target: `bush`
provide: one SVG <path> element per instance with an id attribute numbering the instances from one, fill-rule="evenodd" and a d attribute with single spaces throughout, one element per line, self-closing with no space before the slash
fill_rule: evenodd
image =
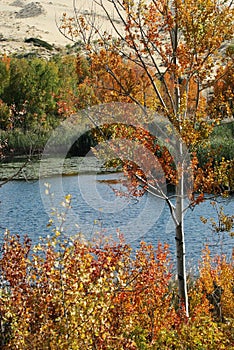
<path id="1" fill-rule="evenodd" d="M 197 147 L 198 157 L 200 165 L 204 166 L 209 158 L 210 157 L 212 158 L 214 163 L 219 162 L 224 158 L 231 161 L 234 159 L 234 146 L 233 142 L 234 134 L 234 122 L 231 123 L 223 124 L 219 125 L 221 126 L 216 126 L 213 131 L 207 144 L 202 144 Z"/>
<path id="2" fill-rule="evenodd" d="M 5 235 L 0 262 L 1 281 L 0 296 L 1 349 L 101 349 L 152 349 L 177 349 L 190 350 L 233 349 L 234 339 L 232 332 L 234 323 L 232 310 L 234 306 L 233 289 L 233 277 L 234 269 L 233 262 L 228 263 L 224 258 L 211 259 L 207 249 L 204 253 L 203 261 L 200 267 L 200 276 L 193 281 L 189 290 L 190 304 L 190 318 L 186 320 L 183 310 L 176 310 L 176 289 L 173 282 L 172 267 L 170 263 L 168 246 L 159 244 L 157 249 L 143 243 L 135 255 L 131 251 L 130 247 L 123 242 L 112 243 L 100 238 L 92 243 L 85 243 L 80 237 L 69 242 L 61 238 L 60 232 L 56 231 L 50 239 L 33 247 L 27 237 L 22 242 L 18 236 Z M 222 319 L 217 313 L 216 307 L 210 297 L 215 290 L 214 284 L 222 291 L 219 297 L 219 308 L 222 312 Z"/>
<path id="3" fill-rule="evenodd" d="M 0 129 L 2 129 L 6 130 L 10 128 L 11 128 L 12 124 L 12 112 L 10 107 L 0 99 Z"/>
<path id="4" fill-rule="evenodd" d="M 48 139 L 51 133 L 47 132 L 38 132 L 30 131 L 24 132 L 20 129 L 16 129 L 12 131 L 0 131 L 0 137 L 1 143 L 6 143 L 5 152 L 6 154 L 23 155 L 27 155 L 40 154 L 43 150 Z"/>

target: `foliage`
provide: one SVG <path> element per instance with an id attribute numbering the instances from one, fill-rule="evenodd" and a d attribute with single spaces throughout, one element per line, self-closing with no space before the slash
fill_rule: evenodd
<path id="1" fill-rule="evenodd" d="M 234 123 L 232 120 L 232 122 L 225 124 L 217 126 L 214 130 L 210 138 L 210 146 L 212 151 L 213 149 L 214 156 L 213 156 L 215 160 L 219 161 L 223 158 L 230 160 L 230 161 L 234 159 L 234 146 L 232 141 L 234 136 Z"/>
<path id="2" fill-rule="evenodd" d="M 18 132 L 14 129 L 22 128 L 24 132 L 28 130 L 40 134 L 57 125 L 60 120 L 81 109 L 94 104 L 112 101 L 130 102 L 134 98 L 144 106 L 149 106 L 157 110 L 158 103 L 148 77 L 142 68 L 124 60 L 117 52 L 107 55 L 105 51 L 94 54 L 90 64 L 82 54 L 61 56 L 57 55 L 53 56 L 49 62 L 39 58 L 19 59 L 3 56 L 0 61 L 1 67 L 1 97 L 5 99 L 0 101 L 0 127 L 5 130 Z M 207 159 L 209 152 L 216 161 L 220 162 L 222 157 L 232 160 L 232 144 L 228 136 L 230 132 L 226 130 L 218 137 L 212 133 L 210 149 L 204 142 L 210 131 L 207 125 L 202 124 L 196 134 L 191 134 L 190 143 L 195 144 L 198 151 L 199 164 L 205 165 L 203 159 Z M 38 79 L 42 79 L 40 72 L 43 68 L 48 78 L 54 82 L 49 84 L 45 79 L 44 86 L 48 93 L 43 95 L 41 103 L 36 98 L 37 94 L 41 94 Z M 30 86 L 34 86 L 34 92 L 30 91 L 30 87 L 23 91 L 18 88 L 26 78 L 24 71 L 27 67 L 27 76 L 32 82 Z M 8 143 L 10 149 L 16 149 L 18 143 L 11 141 L 16 138 L 12 135 Z M 194 101 L 195 82 L 193 82 L 190 91 L 190 102 Z M 20 144 L 25 144 L 23 133 L 19 132 L 17 139 Z M 11 76 L 11 68 L 19 66 L 17 75 Z M 40 69 L 33 72 L 29 66 L 35 66 L 39 64 Z M 20 146 L 17 150 L 18 153 L 29 148 Z M 107 65 L 114 74 L 110 75 L 106 70 Z M 121 85 L 115 80 L 115 75 L 121 79 Z M 52 86 L 56 87 L 57 93 L 51 91 Z M 89 145 L 94 141 L 88 142 L 89 136 L 85 143 Z M 198 140 L 203 140 L 202 144 L 197 144 Z M 24 101 L 31 100 L 30 105 Z M 11 95 L 6 93 L 11 90 Z M 218 153 L 216 148 L 221 149 Z M 23 67 L 20 66 L 23 61 Z M 14 85 L 13 90 L 10 88 Z M 47 109 L 50 104 L 51 108 Z"/>
<path id="3" fill-rule="evenodd" d="M 5 103 L 1 100 L 0 101 L 0 125 L 1 129 L 5 129 L 5 130 L 10 128 L 11 127 L 11 123 L 12 111 L 10 107 Z"/>
<path id="4" fill-rule="evenodd" d="M 232 331 L 234 323 L 232 310 L 234 306 L 233 281 L 234 270 L 233 261 L 227 262 L 224 256 L 212 259 L 208 249 L 205 249 L 199 276 L 192 281 L 189 292 L 190 298 L 190 319 L 184 319 L 184 314 L 176 312 L 175 297 L 177 293 L 173 277 L 168 246 L 159 244 L 157 249 L 143 243 L 138 251 L 134 253 L 121 239 L 117 242 L 108 241 L 100 236 L 91 243 L 86 243 L 81 236 L 68 241 L 58 230 L 53 236 L 33 247 L 26 236 L 22 242 L 19 237 L 6 233 L 2 245 L 0 263 L 1 280 L 0 297 L 1 349 L 93 349 L 153 349 L 203 349 L 232 349 L 234 344 Z M 67 195 L 66 203 L 70 202 Z M 212 295 L 218 297 L 212 299 Z"/>
<path id="5" fill-rule="evenodd" d="M 14 156 L 17 155 L 29 155 L 37 154 L 42 152 L 48 139 L 50 135 L 50 132 L 48 132 L 36 129 L 24 132 L 20 129 L 16 128 L 11 131 L 0 131 L 0 135 L 1 143 L 5 144 L 4 153 L 5 151 L 5 156 L 10 155 Z"/>
<path id="6" fill-rule="evenodd" d="M 31 58 L 15 58 L 3 57 L 0 61 L 1 86 L 0 89 L 0 128 L 6 130 L 12 130 L 16 128 L 21 128 L 24 132 L 40 128 L 46 131 L 58 125 L 59 121 L 77 110 L 80 106 L 80 102 L 83 94 L 79 94 L 79 86 L 89 73 L 89 69 L 87 61 L 81 57 L 80 62 L 74 55 L 61 56 L 57 55 L 52 57 L 49 61 L 37 57 Z"/>
<path id="7" fill-rule="evenodd" d="M 2 79 L 0 89 L 0 114 L 1 146 L 2 152 L 16 154 L 21 154 L 25 155 L 35 152 L 41 152 L 52 130 L 65 118 L 76 112 L 79 108 L 84 108 L 89 104 L 92 87 L 88 87 L 84 82 L 89 73 L 89 62 L 81 55 L 53 55 L 49 61 L 41 58 L 14 58 L 3 56 L 0 60 L 0 75 Z M 89 135 L 78 144 L 79 152 L 83 154 L 80 148 L 85 144 L 89 145 L 91 140 Z"/>
<path id="8" fill-rule="evenodd" d="M 217 75 L 218 79 L 214 86 L 212 95 L 209 101 L 210 107 L 210 111 L 211 115 L 219 116 L 220 120 L 226 117 L 232 118 L 234 114 L 234 106 L 233 102 L 234 94 L 234 67 L 232 62 L 230 63 L 219 68 Z M 231 57 L 232 61 L 234 57 L 234 52 L 231 45 L 227 47 L 225 54 L 226 56 Z"/>
<path id="9" fill-rule="evenodd" d="M 89 26 L 83 17 L 76 17 L 75 27 L 72 21 L 64 22 L 62 29 L 67 29 L 74 39 L 80 34 L 89 39 L 86 46 L 91 62 L 89 69 L 80 75 L 80 68 L 83 69 L 81 55 L 77 57 L 76 71 L 80 78 L 78 85 L 70 89 L 65 89 L 65 94 L 61 89 L 58 66 L 51 60 L 47 64 L 38 60 L 20 60 L 20 67 L 13 58 L 10 67 L 9 83 L 4 89 L 2 96 L 13 115 L 11 128 L 22 127 L 24 132 L 35 126 L 34 122 L 42 124 L 46 129 L 56 124 L 56 118 L 65 117 L 74 112 L 76 108 L 83 108 L 102 101 L 107 102 L 111 101 L 132 102 L 136 105 L 146 107 L 165 116 L 176 129 L 180 136 L 179 142 L 181 147 L 183 142 L 193 151 L 192 168 L 194 176 L 193 194 L 189 193 L 192 206 L 204 200 L 204 193 L 219 193 L 231 188 L 230 184 L 233 178 L 232 162 L 224 159 L 216 160 L 210 156 L 204 167 L 200 166 L 196 153 L 198 144 L 205 143 L 212 131 L 215 122 L 219 122 L 221 116 L 215 109 L 221 100 L 225 102 L 225 115 L 231 113 L 227 103 L 232 95 L 229 90 L 232 76 L 228 77 L 232 58 L 231 54 L 223 55 L 221 46 L 233 38 L 233 10 L 228 1 L 163 1 L 131 1 L 109 0 L 123 25 L 124 33 L 115 39 L 107 33 L 101 33 L 95 26 L 94 21 Z M 166 175 L 176 186 L 176 205 L 172 205 L 165 192 L 162 196 L 169 204 L 176 227 L 176 236 L 178 279 L 181 306 L 184 301 L 187 315 L 188 305 L 186 299 L 186 274 L 184 268 L 184 243 L 183 220 L 184 206 L 183 199 L 185 195 L 183 183 L 184 163 L 180 165 L 175 173 L 169 152 L 161 153 L 153 137 L 148 141 L 146 133 L 139 129 L 135 134 L 154 155 L 161 155 L 165 163 Z M 131 331 L 125 329 L 124 334 L 131 335 L 144 346 L 150 334 L 150 343 L 157 337 L 158 328 L 146 326 L 146 333 L 141 334 L 141 324 L 136 322 L 138 328 L 131 330 L 131 317 L 128 323 Z M 133 175 L 133 187 L 145 180 L 138 172 L 140 168 L 127 165 Z M 205 93 L 212 85 L 216 90 L 211 105 L 205 97 Z M 143 313 L 141 323 L 146 325 L 148 316 L 143 312 L 148 306 L 140 303 L 137 313 Z M 191 342 L 187 337 L 184 341 L 187 347 L 201 347 L 201 338 Z M 59 321 L 63 314 L 62 329 L 66 329 L 67 312 L 65 307 L 62 314 L 59 310 Z M 214 340 L 219 347 L 219 329 L 212 322 L 211 332 L 218 335 Z M 90 30 L 100 37 L 92 47 L 89 34 Z M 93 322 L 94 331 L 92 341 L 96 340 L 95 328 L 102 332 L 102 326 Z M 225 76 L 227 79 L 222 88 L 215 83 Z M 191 332 L 183 331 L 184 323 L 180 334 L 195 336 L 191 326 Z M 102 1 L 96 1 L 108 16 L 108 11 Z M 19 342 L 27 333 L 29 328 L 24 328 L 19 337 Z M 179 156 L 183 163 L 184 156 L 183 149 L 179 147 Z M 134 317 L 135 296 L 130 304 Z M 109 13 L 109 20 L 115 30 L 115 21 Z M 123 137 L 126 129 L 118 125 Z M 71 64 L 70 77 L 73 76 L 74 66 Z M 4 122 L 4 127 L 8 128 L 8 116 Z M 168 344 L 174 348 L 178 346 L 178 342 Z M 213 346 L 208 338 L 207 348 Z M 71 96 L 71 102 L 67 103 L 67 96 Z M 58 301 L 56 309 L 60 310 L 61 306 Z M 108 326 L 108 316 L 103 316 Z M 68 85 L 73 83 L 74 79 L 70 78 Z M 67 337 L 69 340 L 70 332 L 66 330 Z M 122 347 L 130 347 L 129 342 Z M 227 65 L 228 70 L 220 68 Z M 224 87 L 225 94 L 220 93 Z M 157 319 L 157 327 L 161 327 Z M 14 101 L 11 94 L 14 91 Z M 45 338 L 50 339 L 51 334 Z"/>
<path id="10" fill-rule="evenodd" d="M 211 143 L 209 139 L 215 124 L 231 113 L 231 108 L 221 116 L 216 107 L 220 105 L 220 99 L 224 99 L 229 105 L 232 98 L 232 77 L 233 63 L 231 46 L 226 46 L 233 36 L 233 28 L 232 19 L 233 9 L 228 2 L 210 1 L 205 4 L 201 1 L 187 1 L 157 2 L 151 1 L 147 4 L 143 1 L 114 1 L 110 0 L 109 4 L 122 26 L 122 30 L 118 27 L 110 14 L 109 10 L 102 1 L 96 1 L 102 11 L 107 15 L 114 34 L 110 34 L 101 30 L 95 22 L 95 18 L 84 15 L 79 17 L 69 18 L 65 14 L 62 20 L 61 27 L 65 35 L 70 36 L 73 41 L 82 39 L 91 60 L 90 75 L 85 78 L 85 84 L 92 87 L 92 92 L 88 92 L 91 98 L 88 102 L 92 105 L 96 103 L 121 102 L 132 102 L 164 115 L 176 128 L 184 142 L 193 154 L 194 174 L 194 192 L 209 191 L 221 192 L 225 189 L 231 189 L 233 181 L 230 176 L 232 165 L 232 147 L 230 139 L 224 142 L 213 137 Z M 231 178 L 220 187 L 220 171 L 225 178 Z M 98 40 L 90 41 L 91 33 L 96 33 Z M 206 97 L 213 86 L 214 92 L 211 99 Z M 224 158 L 228 160 L 225 174 L 224 163 Z M 220 152 L 216 151 L 220 144 Z M 170 178 L 170 173 L 165 175 Z M 201 181 L 204 180 L 204 188 Z M 224 44 L 227 49 L 223 50 Z"/>
<path id="11" fill-rule="evenodd" d="M 5 86 L 8 84 L 9 76 L 10 59 L 6 56 L 4 55 L 0 61 L 0 93 L 1 95 L 4 90 Z"/>
<path id="12" fill-rule="evenodd" d="M 233 25 L 232 21 L 233 9 L 228 2 L 222 2 L 215 0 L 204 3 L 200 1 L 173 1 L 169 2 L 139 1 L 109 1 L 110 10 L 102 1 L 94 1 L 108 17 L 113 33 L 103 32 L 94 19 L 87 15 L 68 18 L 65 13 L 61 23 L 61 30 L 74 41 L 82 39 L 91 60 L 90 74 L 86 79 L 86 84 L 94 88 L 96 99 L 89 100 L 91 105 L 98 102 L 104 103 L 113 102 L 132 102 L 164 115 L 177 129 L 184 141 L 196 158 L 197 150 L 207 150 L 204 154 L 218 166 L 231 146 L 228 140 L 219 156 L 213 152 L 217 147 L 216 139 L 211 146 L 207 140 L 211 134 L 215 123 L 230 114 L 225 113 L 221 116 L 216 107 L 220 105 L 220 93 L 228 104 L 232 99 L 232 89 L 233 53 L 230 45 L 233 35 Z M 201 151 L 198 165 L 213 170 L 201 161 Z M 95 33 L 98 39 L 91 42 L 91 33 Z M 213 89 L 214 93 L 211 100 L 207 93 Z M 111 10 L 116 18 L 112 19 Z M 203 179 L 198 175 L 199 182 Z M 212 181 L 208 186 L 212 188 Z M 206 190 L 208 184 L 206 180 Z"/>
<path id="13" fill-rule="evenodd" d="M 61 87 L 60 88 L 59 93 L 56 97 L 58 109 L 58 114 L 62 117 L 66 117 L 70 115 L 80 109 L 86 107 L 86 106 L 83 100 L 89 98 L 88 88 L 86 93 L 84 95 L 84 91 L 83 83 L 86 77 L 90 75 L 90 70 L 88 62 L 81 54 L 77 54 L 76 56 L 72 55 L 62 56 L 56 56 L 52 58 L 58 68 L 58 74 L 60 82 Z"/>
<path id="14" fill-rule="evenodd" d="M 232 53 L 223 54 L 222 46 L 232 40 L 234 32 L 233 21 L 233 10 L 232 2 L 215 0 L 206 1 L 198 0 L 147 1 L 109 0 L 108 5 L 102 1 L 97 0 L 93 1 L 107 17 L 113 32 L 103 31 L 95 21 L 95 16 L 77 15 L 73 18 L 63 16 L 60 29 L 73 40 L 82 38 L 91 59 L 99 99 L 103 99 L 107 102 L 112 101 L 131 102 L 143 109 L 145 113 L 153 111 L 163 115 L 178 132 L 178 154 L 180 161 L 175 178 L 170 156 L 165 161 L 170 160 L 166 170 L 167 179 L 171 177 L 176 189 L 176 205 L 172 205 L 166 193 L 161 190 L 156 193 L 168 203 L 175 224 L 176 238 L 178 282 L 179 288 L 178 292 L 188 314 L 187 286 L 186 282 L 183 221 L 184 205 L 184 198 L 187 194 L 191 201 L 191 206 L 203 201 L 205 192 L 221 193 L 230 188 L 229 182 L 225 181 L 225 186 L 221 185 L 220 181 L 222 177 L 229 180 L 230 164 L 223 159 L 219 162 L 215 161 L 210 157 L 204 167 L 200 166 L 196 153 L 198 144 L 205 143 L 211 133 L 215 123 L 219 121 L 221 115 L 216 115 L 214 106 L 219 99 L 219 93 L 211 105 L 205 96 L 207 88 L 214 87 L 221 78 L 226 77 L 229 70 L 223 71 L 220 67 L 226 65 L 229 69 L 232 65 Z M 145 189 L 149 188 L 149 184 L 139 173 L 139 166 L 134 167 L 127 165 L 135 187 L 144 184 Z M 190 166 L 193 173 L 194 188 L 185 193 L 184 179 Z M 185 164 L 186 154 L 184 143 L 193 153 L 192 165 Z M 152 135 L 151 145 L 155 146 L 154 150 L 150 146 L 152 154 L 157 156 L 157 146 Z M 151 187 L 159 189 L 158 180 L 151 176 L 153 183 L 149 183 Z M 146 136 L 139 131 L 140 139 L 144 145 Z M 92 34 L 96 35 L 94 39 L 98 38 L 96 42 L 91 42 Z M 227 92 L 225 99 L 229 99 L 231 95 Z"/>
<path id="15" fill-rule="evenodd" d="M 217 202 L 213 201 L 212 200 L 211 204 L 215 210 L 216 211 L 217 221 L 213 218 L 210 218 L 211 227 L 215 234 L 223 233 L 225 232 L 229 232 L 230 236 L 234 236 L 234 232 L 232 232 L 232 230 L 234 226 L 234 215 L 226 215 L 222 206 L 220 208 L 217 204 Z M 202 215 L 201 220 L 202 222 L 206 224 L 208 220 L 206 217 L 205 219 Z"/>
<path id="16" fill-rule="evenodd" d="M 156 105 L 157 101 L 150 83 L 150 80 L 145 71 L 140 67 L 131 62 L 127 62 L 119 53 L 118 51 L 109 52 L 104 48 L 99 51 L 101 52 L 96 52 L 91 55 L 91 68 L 90 66 L 91 75 L 89 80 L 94 88 L 99 103 L 118 102 L 124 102 L 128 103 L 134 100 L 139 102 L 143 106 L 151 106 Z"/>
<path id="17" fill-rule="evenodd" d="M 4 90 L 2 97 L 7 104 L 12 107 L 13 116 L 12 121 L 12 127 L 21 127 L 25 130 L 28 130 L 30 126 L 33 126 L 37 123 L 43 123 L 46 115 L 51 113 L 55 108 L 56 104 L 52 96 L 57 91 L 56 68 L 52 63 L 47 63 L 44 61 L 36 58 L 32 60 L 23 59 L 19 60 L 15 59 L 11 59 L 10 68 L 10 77 L 8 86 Z"/>

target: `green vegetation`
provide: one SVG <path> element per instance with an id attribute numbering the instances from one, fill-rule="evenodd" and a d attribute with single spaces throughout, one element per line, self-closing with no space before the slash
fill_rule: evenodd
<path id="1" fill-rule="evenodd" d="M 234 159 L 234 145 L 233 141 L 234 137 L 234 121 L 228 123 L 219 125 L 215 127 L 210 137 L 209 136 L 209 141 L 206 145 L 202 144 L 198 146 L 198 157 L 201 165 L 204 165 L 206 163 L 209 156 L 213 158 L 215 161 L 220 162 L 224 158 L 230 161 Z"/>
<path id="2" fill-rule="evenodd" d="M 29 155 L 40 154 L 43 150 L 46 143 L 50 135 L 50 131 L 35 131 L 31 130 L 25 132 L 21 129 L 18 128 L 11 131 L 7 130 L 8 131 L 0 130 L 0 136 L 1 142 L 5 142 L 7 145 L 6 150 L 8 155 L 15 156 L 20 155 L 24 156 Z"/>
<path id="3" fill-rule="evenodd" d="M 43 47 L 50 51 L 53 50 L 53 46 L 45 41 L 38 38 L 34 38 L 32 37 L 24 40 L 26 41 L 24 42 L 28 43 L 32 43 L 36 46 Z"/>
<path id="4" fill-rule="evenodd" d="M 3 58 L 2 65 L 2 74 L 5 78 L 1 83 L 0 89 L 1 93 L 0 118 L 0 127 L 4 130 L 12 130 L 19 128 L 26 132 L 29 130 L 47 130 L 52 128 L 57 125 L 62 114 L 59 103 L 65 102 L 63 98 L 68 86 L 73 89 L 73 94 L 77 94 L 76 78 L 74 76 L 76 59 L 74 57 L 56 58 L 56 57 L 48 61 L 38 58 L 24 58 L 20 59 L 14 58 Z M 63 69 L 68 65 L 71 69 Z"/>
<path id="5" fill-rule="evenodd" d="M 63 56 L 55 55 L 48 61 L 44 59 L 35 57 L 23 58 L 11 58 L 3 56 L 0 60 L 0 136 L 1 144 L 6 144 L 5 151 L 7 153 L 26 155 L 33 152 L 40 153 L 49 137 L 50 133 L 62 120 L 82 107 L 83 101 L 83 90 L 79 87 L 87 75 L 89 74 L 88 63 L 85 59 L 80 58 L 79 63 L 76 56 L 72 55 Z"/>
<path id="6" fill-rule="evenodd" d="M 219 161 L 224 157 L 225 159 L 232 160 L 234 159 L 234 141 L 233 143 L 234 137 L 234 121 L 232 121 L 232 122 L 218 126 L 214 129 L 213 133 L 211 136 L 211 149 L 215 152 L 216 152 L 217 161 Z"/>

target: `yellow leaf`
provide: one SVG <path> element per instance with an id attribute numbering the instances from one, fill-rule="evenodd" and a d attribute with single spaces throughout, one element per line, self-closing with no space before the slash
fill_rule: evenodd
<path id="1" fill-rule="evenodd" d="M 61 235 L 61 232 L 57 230 L 55 232 L 55 237 L 57 237 Z"/>

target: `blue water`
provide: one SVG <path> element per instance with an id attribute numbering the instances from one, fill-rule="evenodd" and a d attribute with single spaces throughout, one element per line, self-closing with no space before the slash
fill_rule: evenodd
<path id="1" fill-rule="evenodd" d="M 32 239 L 33 243 L 37 243 L 40 237 L 50 235 L 55 227 L 62 229 L 64 234 L 69 236 L 83 232 L 85 239 L 89 239 L 98 232 L 116 238 L 120 232 L 124 234 L 127 243 L 131 244 L 134 249 L 138 248 L 141 241 L 149 242 L 157 246 L 159 241 L 169 243 L 173 260 L 175 256 L 174 225 L 170 218 L 170 212 L 165 202 L 148 194 L 140 198 L 118 197 L 114 192 L 112 186 L 121 190 L 125 189 L 120 185 L 108 185 L 98 180 L 106 179 L 110 180 L 122 176 L 115 174 L 107 175 L 83 175 L 60 178 L 51 178 L 47 181 L 51 186 L 50 191 L 53 195 L 44 195 L 44 181 L 38 182 L 12 181 L 0 188 L 0 231 L 2 239 L 5 230 L 9 229 L 11 233 L 16 233 L 22 236 L 26 234 Z M 200 221 L 200 216 L 217 218 L 216 210 L 208 200 L 193 209 L 188 209 L 185 216 L 185 232 L 186 252 L 188 264 L 192 266 L 197 266 L 203 248 L 207 242 L 210 246 L 213 254 L 218 253 L 225 253 L 230 259 L 234 245 L 234 240 L 227 232 L 220 235 L 214 234 L 209 223 L 205 225 Z M 224 212 L 230 215 L 234 213 L 234 197 L 227 199 L 218 198 L 219 205 L 224 206 Z M 67 211 L 61 203 L 67 193 L 72 194 L 71 207 L 66 214 L 66 219 L 64 223 L 57 218 Z M 51 227 L 46 227 L 50 218 L 55 222 Z"/>

